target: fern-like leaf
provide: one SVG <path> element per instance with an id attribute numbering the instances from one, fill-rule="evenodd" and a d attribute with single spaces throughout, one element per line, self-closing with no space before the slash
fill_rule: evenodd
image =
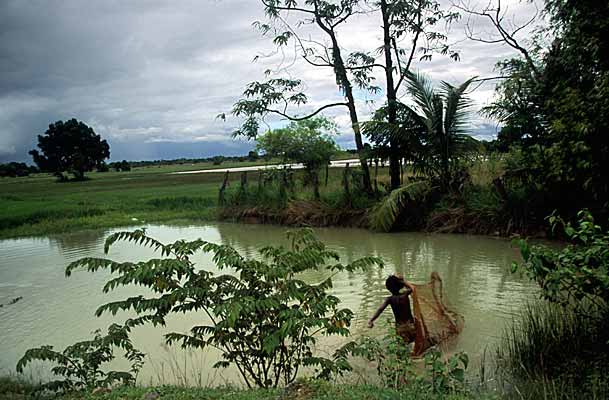
<path id="1" fill-rule="evenodd" d="M 384 199 L 380 203 L 372 212 L 369 218 L 370 225 L 373 229 L 384 232 L 389 232 L 394 225 L 399 215 L 405 206 L 407 201 L 414 201 L 419 200 L 426 196 L 432 188 L 428 181 L 418 181 L 394 190 Z"/>

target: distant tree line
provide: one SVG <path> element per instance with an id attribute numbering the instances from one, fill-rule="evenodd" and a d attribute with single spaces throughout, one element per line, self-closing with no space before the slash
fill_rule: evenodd
<path id="1" fill-rule="evenodd" d="M 24 163 L 20 162 L 11 162 L 4 164 L 0 164 L 0 177 L 21 177 L 31 175 L 29 174 L 40 172 L 38 168 L 34 166 L 30 166 Z"/>

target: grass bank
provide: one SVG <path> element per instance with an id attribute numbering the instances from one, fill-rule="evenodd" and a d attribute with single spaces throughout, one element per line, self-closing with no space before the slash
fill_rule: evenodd
<path id="1" fill-rule="evenodd" d="M 436 394 L 424 391 L 405 388 L 400 390 L 388 389 L 373 385 L 357 385 L 337 384 L 321 381 L 299 381 L 285 388 L 279 389 L 239 389 L 227 387 L 223 388 L 194 388 L 174 386 L 146 387 L 120 387 L 108 392 L 93 393 L 89 392 L 81 392 L 54 397 L 58 400 L 140 400 L 144 399 L 159 400 L 275 400 L 412 400 L 483 400 L 500 398 L 490 393 Z M 33 387 L 0 377 L 0 400 L 22 400 L 34 398 L 31 391 Z"/>
<path id="2" fill-rule="evenodd" d="M 46 174 L 36 174 L 28 177 L 0 178 L 0 238 L 40 235 L 86 229 L 125 226 L 143 222 L 208 221 L 218 219 L 218 192 L 224 178 L 223 168 L 250 166 L 256 163 L 223 163 L 220 167 L 208 163 L 183 165 L 155 166 L 136 168 L 129 172 L 89 173 L 87 181 L 58 183 L 53 176 Z M 324 198 L 336 205 L 336 188 L 342 175 L 342 168 L 331 168 L 328 186 L 324 185 Z M 240 173 L 230 173 L 229 178 L 229 191 L 237 190 L 241 177 Z M 170 174 L 175 172 L 213 168 L 220 169 L 217 173 L 183 174 Z M 258 179 L 258 172 L 249 172 L 248 176 L 253 186 Z M 308 190 L 301 190 L 302 198 L 308 198 Z"/>
<path id="3" fill-rule="evenodd" d="M 358 168 L 351 167 L 352 174 L 347 193 L 344 188 L 344 168 L 330 168 L 327 179 L 323 170 L 320 177 L 320 200 L 315 199 L 311 185 L 307 183 L 302 170 L 294 171 L 293 184 L 286 196 L 274 183 L 266 184 L 257 171 L 248 172 L 246 191 L 241 188 L 241 172 L 231 172 L 226 193 L 227 202 L 218 208 L 219 190 L 224 179 L 223 169 L 255 165 L 261 162 L 230 162 L 218 166 L 210 163 L 166 165 L 135 168 L 129 172 L 90 173 L 87 181 L 58 183 L 53 176 L 41 174 L 25 177 L 0 179 L 0 238 L 41 235 L 87 229 L 127 226 L 132 224 L 188 221 L 197 222 L 224 219 L 253 223 L 267 223 L 292 225 L 369 227 L 369 214 L 386 194 L 389 181 L 388 167 L 371 168 L 377 191 L 376 198 L 367 197 L 359 186 Z M 403 214 L 417 214 L 414 219 L 411 215 L 397 215 L 393 230 L 414 230 L 434 232 L 486 234 L 507 236 L 513 233 L 531 233 L 527 221 L 517 216 L 520 206 L 518 201 L 502 199 L 493 185 L 493 179 L 501 173 L 501 163 L 494 161 L 483 161 L 470 167 L 471 182 L 458 194 L 444 195 L 425 199 L 423 204 L 405 207 Z M 170 174 L 176 172 L 201 169 L 221 169 L 217 172 L 194 174 Z"/>

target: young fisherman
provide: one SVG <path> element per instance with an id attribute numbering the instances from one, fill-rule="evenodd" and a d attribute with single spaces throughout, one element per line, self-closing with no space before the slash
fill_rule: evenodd
<path id="1" fill-rule="evenodd" d="M 374 322 L 389 304 L 395 317 L 396 330 L 397 334 L 404 339 L 405 343 L 410 343 L 414 341 L 416 336 L 416 331 L 415 324 L 410 305 L 409 297 L 413 290 L 412 285 L 402 278 L 395 275 L 390 275 L 384 284 L 391 295 L 387 297 L 369 321 L 367 326 L 372 329 Z"/>

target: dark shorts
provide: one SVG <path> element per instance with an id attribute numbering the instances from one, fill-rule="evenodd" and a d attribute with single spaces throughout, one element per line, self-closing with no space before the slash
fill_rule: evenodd
<path id="1" fill-rule="evenodd" d="M 416 335 L 416 329 L 414 321 L 412 322 L 407 322 L 396 325 L 396 331 L 397 335 L 401 337 L 406 343 L 410 343 L 415 341 Z"/>

